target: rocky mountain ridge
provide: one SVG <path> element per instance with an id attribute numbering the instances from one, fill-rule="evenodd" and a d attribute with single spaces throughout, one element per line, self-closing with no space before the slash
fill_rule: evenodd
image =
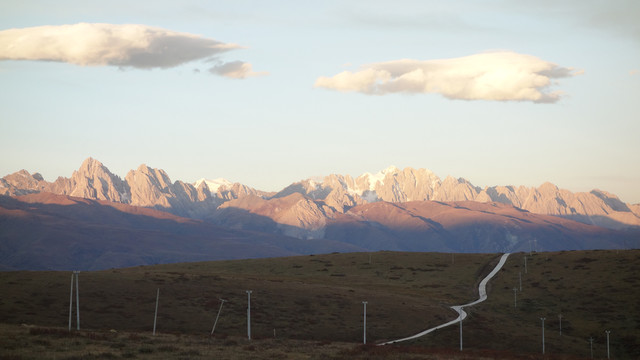
<path id="1" fill-rule="evenodd" d="M 198 181 L 194 184 L 171 180 L 166 172 L 143 165 L 129 172 L 123 180 L 95 159 L 88 158 L 70 178 L 61 177 L 53 182 L 47 182 L 37 173 L 31 175 L 25 169 L 0 179 L 0 194 L 15 195 L 43 192 L 116 202 L 166 211 L 177 215 L 206 220 L 215 224 L 240 229 L 260 229 L 302 238 L 324 238 L 328 222 L 342 215 L 351 216 L 350 209 L 360 205 L 378 202 L 401 203 L 416 201 L 471 201 L 485 203 L 501 203 L 538 214 L 559 216 L 584 223 L 615 229 L 640 228 L 640 204 L 626 204 L 613 194 L 598 190 L 576 193 L 561 189 L 548 182 L 539 187 L 509 186 L 476 187 L 465 179 L 448 176 L 443 180 L 427 169 L 398 168 L 390 167 L 375 174 L 367 173 L 355 178 L 348 175 L 331 174 L 320 181 L 308 179 L 291 184 L 276 194 L 260 191 L 239 183 L 232 183 L 223 179 Z"/>
<path id="2" fill-rule="evenodd" d="M 144 164 L 140 165 L 136 170 L 130 170 L 124 180 L 112 173 L 100 162 L 92 158 L 88 158 L 82 164 L 78 170 L 73 172 L 71 178 L 60 177 L 53 182 L 46 182 L 39 173 L 30 174 L 24 169 L 0 179 L 0 195 L 16 196 L 42 192 L 48 192 L 60 195 L 65 195 L 97 200 L 103 200 L 162 210 L 178 215 L 200 219 L 226 201 L 249 195 L 263 196 L 267 193 L 251 188 L 242 184 L 229 182 L 218 186 L 213 190 L 209 188 L 209 183 L 204 181 L 194 184 L 186 183 L 180 180 L 173 182 L 164 170 L 151 168 Z"/>
<path id="3" fill-rule="evenodd" d="M 558 216 L 575 220 L 583 223 L 596 225 L 614 229 L 622 229 L 632 227 L 640 227 L 640 204 L 625 204 L 617 196 L 601 190 L 574 193 L 547 182 L 538 187 L 512 186 L 496 186 L 481 188 L 475 186 L 465 179 L 461 178 L 456 179 L 450 176 L 442 180 L 429 170 L 406 168 L 402 170 L 391 167 L 374 175 L 367 173 L 354 179 L 348 175 L 329 175 L 321 182 L 305 180 L 292 184 L 274 196 L 285 196 L 294 192 L 298 192 L 315 200 L 321 200 L 338 212 L 343 213 L 348 211 L 351 207 L 362 204 L 380 201 L 395 203 L 403 203 L 411 201 L 460 201 L 495 202 L 510 205 L 538 214 Z"/>

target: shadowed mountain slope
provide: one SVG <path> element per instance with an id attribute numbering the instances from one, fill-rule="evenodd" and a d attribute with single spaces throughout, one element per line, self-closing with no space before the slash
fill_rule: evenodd
<path id="1" fill-rule="evenodd" d="M 640 237 L 637 231 L 616 231 L 552 216 L 534 214 L 500 203 L 418 201 L 402 203 L 378 202 L 356 206 L 345 213 L 333 212 L 321 202 L 311 200 L 297 193 L 272 200 L 245 198 L 228 202 L 233 205 L 220 210 L 215 220 L 227 225 L 223 227 L 208 222 L 180 217 L 158 210 L 99 200 L 91 200 L 47 193 L 40 193 L 14 197 L 0 196 L 0 265 L 3 270 L 82 269 L 101 269 L 139 265 L 208 260 L 251 258 L 374 250 L 461 252 L 547 251 L 585 249 L 617 249 L 637 247 Z M 315 215 L 303 217 L 307 223 L 300 223 L 300 213 Z M 307 225 L 316 226 L 308 231 Z"/>
<path id="2" fill-rule="evenodd" d="M 183 218 L 161 211 L 111 202 L 85 199 L 47 193 L 42 193 L 15 197 L 0 196 L 0 265 L 4 270 L 27 269 L 33 270 L 54 269 L 100 269 L 138 265 L 192 261 L 268 257 L 336 251 L 353 251 L 361 249 L 351 245 L 322 240 L 301 242 L 297 239 L 283 236 L 222 228 L 202 221 Z"/>
<path id="3" fill-rule="evenodd" d="M 538 250 L 543 251 L 572 250 L 603 248 L 626 248 L 640 245 L 637 231 L 617 231 L 552 216 L 535 214 L 502 203 L 480 203 L 471 201 L 451 202 L 416 201 L 403 203 L 378 202 L 355 207 L 343 214 L 338 214 L 326 227 L 325 238 L 349 242 L 361 246 L 367 245 L 374 250 L 386 249 L 408 251 L 487 252 L 508 252 Z"/>

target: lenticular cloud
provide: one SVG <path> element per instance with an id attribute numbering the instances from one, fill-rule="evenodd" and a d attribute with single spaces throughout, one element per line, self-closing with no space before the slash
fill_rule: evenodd
<path id="1" fill-rule="evenodd" d="M 344 71 L 332 77 L 321 77 L 316 80 L 315 86 L 345 92 L 357 92 L 373 95 L 383 95 L 393 93 L 438 93 L 450 99 L 507 101 L 530 101 L 538 103 L 553 103 L 559 100 L 564 93 L 557 91 L 549 91 L 553 79 L 575 76 L 581 73 L 570 68 L 565 68 L 533 56 L 507 51 L 500 51 L 478 54 L 459 58 L 421 61 L 407 59 L 363 65 L 357 72 Z"/>
<path id="2" fill-rule="evenodd" d="M 212 58 L 221 53 L 242 47 L 235 44 L 229 44 L 187 33 L 182 33 L 145 25 L 131 24 L 122 25 L 98 23 L 80 23 L 75 25 L 44 26 L 0 31 L 0 60 L 34 60 L 63 62 L 89 66 L 114 66 L 146 69 L 153 68 L 169 68 L 193 61 Z"/>

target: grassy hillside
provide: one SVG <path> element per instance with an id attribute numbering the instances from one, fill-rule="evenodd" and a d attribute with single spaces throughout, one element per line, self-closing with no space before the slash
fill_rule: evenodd
<path id="1" fill-rule="evenodd" d="M 546 318 L 545 323 L 545 348 L 547 354 L 572 354 L 578 356 L 590 357 L 590 345 L 589 338 L 593 338 L 594 358 L 606 358 L 606 330 L 610 330 L 610 349 L 612 358 L 640 359 L 640 250 L 623 251 L 577 251 L 550 253 L 535 253 L 527 258 L 527 270 L 525 274 L 523 253 L 513 254 L 508 260 L 503 269 L 490 284 L 489 300 L 471 309 L 470 316 L 463 324 L 465 346 L 471 348 L 507 349 L 518 352 L 541 354 L 542 349 L 542 317 Z M 451 328 L 417 342 L 425 346 L 444 345 L 448 347 L 458 345 L 459 337 L 458 328 Z M 519 278 L 522 271 L 522 291 L 519 291 Z M 514 287 L 516 287 L 517 304 L 514 308 Z M 562 335 L 560 335 L 560 315 L 562 315 Z"/>
<path id="2" fill-rule="evenodd" d="M 393 358 L 402 354 L 409 358 L 429 358 L 423 353 L 437 349 L 440 353 L 458 349 L 458 327 L 447 328 L 410 343 L 382 350 L 352 346 L 362 341 L 362 301 L 367 301 L 367 338 L 370 343 L 404 337 L 455 318 L 455 313 L 447 307 L 477 299 L 477 284 L 497 263 L 499 254 L 459 254 L 378 252 L 322 255 L 285 258 L 162 265 L 80 273 L 81 327 L 122 341 L 123 335 L 109 335 L 111 329 L 146 338 L 152 330 L 156 290 L 161 289 L 157 329 L 159 334 L 185 340 L 184 336 L 191 336 L 209 346 L 224 348 L 269 346 L 273 348 L 293 346 L 291 342 L 301 341 L 312 347 L 311 354 L 327 353 L 330 359 L 366 357 Z M 513 254 L 489 287 L 489 300 L 471 309 L 463 327 L 465 351 L 489 349 L 517 354 L 539 354 L 541 349 L 540 317 L 546 316 L 546 353 L 589 357 L 589 337 L 593 336 L 595 357 L 606 356 L 605 329 L 611 330 L 612 358 L 640 358 L 640 289 L 640 250 L 539 253 L 528 257 L 526 274 L 524 274 L 524 253 Z M 40 327 L 66 329 L 68 324 L 70 272 L 0 272 L 0 322 L 13 325 L 30 324 Z M 253 290 L 251 301 L 253 343 L 245 344 L 247 295 L 245 290 Z M 23 328 L 8 328 L 13 338 L 42 338 L 47 332 L 32 334 Z M 213 340 L 208 337 L 220 304 L 218 298 L 226 299 Z M 518 306 L 514 308 L 514 288 L 521 270 L 523 291 L 517 293 Z M 558 316 L 562 312 L 563 334 L 560 338 Z M 109 352 L 116 357 L 126 355 L 123 349 Z M 0 347 L 0 354 L 17 351 Z M 152 352 L 158 356 L 159 350 L 153 347 Z M 139 358 L 147 355 L 134 351 Z"/>

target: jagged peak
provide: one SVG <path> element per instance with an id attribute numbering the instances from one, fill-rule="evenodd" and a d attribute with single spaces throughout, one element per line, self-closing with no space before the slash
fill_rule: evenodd
<path id="1" fill-rule="evenodd" d="M 380 177 L 384 178 L 388 174 L 395 174 L 403 172 L 407 173 L 425 173 L 429 175 L 436 175 L 431 170 L 424 168 L 418 168 L 406 167 L 402 169 L 399 168 L 394 165 L 390 165 L 390 166 L 380 171 L 375 174 L 368 172 L 365 173 L 361 176 L 376 177 Z"/>
<path id="2" fill-rule="evenodd" d="M 140 164 L 136 170 L 137 171 L 143 172 L 147 173 L 153 170 L 152 168 L 151 168 L 147 165 L 143 163 L 144 164 Z"/>
<path id="3" fill-rule="evenodd" d="M 550 182 L 546 182 L 541 185 L 537 188 L 541 191 L 558 191 L 559 189 L 556 185 Z"/>
<path id="4" fill-rule="evenodd" d="M 114 181 L 118 183 L 123 180 L 117 175 L 112 173 L 104 164 L 97 160 L 89 156 L 88 158 L 84 160 L 79 169 L 72 174 L 72 179 L 78 176 L 86 177 L 90 178 L 95 177 L 102 177 L 106 176 Z"/>
<path id="5" fill-rule="evenodd" d="M 141 164 L 136 170 L 130 170 L 126 177 L 127 181 L 130 179 L 136 178 L 141 176 L 145 176 L 153 181 L 157 181 L 164 187 L 172 184 L 171 179 L 165 171 L 161 169 L 155 169 L 150 167 L 145 164 Z"/>
<path id="6" fill-rule="evenodd" d="M 168 174 L 162 169 L 153 168 L 145 164 L 141 164 L 136 171 L 141 172 L 145 174 L 156 176 L 161 175 L 159 176 L 168 177 Z"/>
<path id="7" fill-rule="evenodd" d="M 619 199 L 617 195 L 613 194 L 603 190 L 598 189 L 594 189 L 590 191 L 590 193 L 600 198 L 605 198 L 603 197 L 610 198 Z"/>
<path id="8" fill-rule="evenodd" d="M 24 177 L 32 177 L 32 175 L 27 171 L 28 170 L 22 169 L 11 175 L 16 175 Z"/>
<path id="9" fill-rule="evenodd" d="M 85 159 L 80 167 L 80 169 L 87 169 L 104 168 L 104 165 L 99 161 L 91 157 L 87 157 L 89 158 Z"/>
<path id="10" fill-rule="evenodd" d="M 631 209 L 614 194 L 601 190 L 595 189 L 589 192 L 600 199 L 613 209 L 613 210 L 618 211 L 627 212 L 631 212 Z"/>
<path id="11" fill-rule="evenodd" d="M 2 179 L 11 179 L 10 182 L 18 182 L 23 181 L 25 180 L 30 182 L 30 181 L 34 180 L 38 181 L 43 180 L 41 175 L 37 173 L 31 174 L 26 170 L 22 169 L 6 176 Z"/>

